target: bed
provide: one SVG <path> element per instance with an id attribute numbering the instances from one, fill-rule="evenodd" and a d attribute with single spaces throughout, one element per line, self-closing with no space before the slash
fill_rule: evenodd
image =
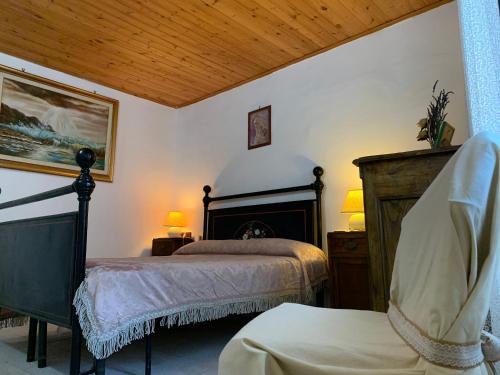
<path id="1" fill-rule="evenodd" d="M 39 356 L 44 357 L 46 322 L 72 328 L 73 343 L 70 375 L 80 374 L 79 351 L 82 332 L 86 340 L 87 347 L 96 359 L 94 368 L 82 374 L 105 374 L 104 359 L 134 340 L 146 337 L 146 357 L 145 374 L 151 374 L 151 336 L 156 324 L 168 326 L 186 324 L 222 318 L 230 314 L 260 312 L 286 302 L 314 303 L 315 293 L 320 293 L 327 276 L 326 259 L 319 249 L 322 241 L 321 218 L 322 168 L 316 167 L 313 172 L 315 179 L 311 184 L 228 196 L 210 197 L 210 186 L 204 186 L 204 227 L 203 238 L 210 241 L 199 241 L 183 247 L 170 257 L 154 257 L 119 259 L 87 259 L 85 279 L 85 247 L 88 201 L 79 200 L 85 212 L 65 215 L 63 220 L 70 220 L 65 228 L 55 229 L 57 218 L 41 218 L 50 221 L 50 230 L 59 233 L 56 241 L 49 242 L 43 252 L 72 254 L 75 259 L 73 271 L 65 282 L 57 284 L 57 288 L 66 297 L 57 305 L 64 309 L 64 319 L 52 319 L 48 306 L 31 306 L 25 302 L 35 293 L 40 301 L 51 298 L 46 288 L 25 291 L 26 299 L 14 303 L 10 302 L 20 287 L 12 282 L 14 276 L 10 275 L 9 289 L 0 287 L 0 306 L 31 317 L 28 356 L 32 360 L 36 328 L 31 326 L 41 321 L 39 340 Z M 289 193 L 309 190 L 315 194 L 315 199 L 218 209 L 208 207 L 214 202 Z M 25 251 L 10 251 L 5 261 L 18 267 L 26 267 L 24 259 L 33 252 L 29 245 L 24 243 Z M 84 164 L 78 181 L 86 176 L 88 200 L 92 191 L 88 169 Z M 33 219 L 15 222 L 18 235 L 23 232 Z M 12 230 L 12 223 L 0 224 L 0 236 Z M 5 250 L 19 243 L 6 237 Z M 47 273 L 36 267 L 31 267 L 28 272 L 42 275 Z M 2 274 L 0 278 L 1 285 L 6 285 L 6 277 Z M 66 193 L 76 191 L 76 183 Z M 85 153 L 79 153 L 81 162 Z M 62 241 L 63 233 L 68 237 Z M 321 304 L 321 296 L 316 303 Z"/>

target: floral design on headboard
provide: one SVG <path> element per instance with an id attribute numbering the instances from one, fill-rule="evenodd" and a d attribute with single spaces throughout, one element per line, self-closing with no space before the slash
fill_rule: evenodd
<path id="1" fill-rule="evenodd" d="M 254 220 L 255 221 L 249 221 L 241 225 L 236 231 L 233 237 L 235 239 L 240 239 L 245 240 L 259 238 L 274 238 L 275 234 L 271 227 L 263 222 Z"/>

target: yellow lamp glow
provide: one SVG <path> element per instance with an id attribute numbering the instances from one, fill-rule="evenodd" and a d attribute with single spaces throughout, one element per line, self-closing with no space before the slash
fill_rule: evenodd
<path id="1" fill-rule="evenodd" d="M 363 198 L 363 189 L 355 189 L 353 190 L 349 190 L 345 199 L 344 204 L 342 208 L 341 213 L 352 213 L 352 214 L 349 220 L 349 231 L 364 231 L 365 229 L 364 203 Z"/>
<path id="2" fill-rule="evenodd" d="M 169 237 L 182 237 L 183 232 L 181 228 L 186 226 L 186 222 L 184 214 L 180 211 L 169 211 L 165 219 L 164 226 L 170 227 L 168 234 Z"/>

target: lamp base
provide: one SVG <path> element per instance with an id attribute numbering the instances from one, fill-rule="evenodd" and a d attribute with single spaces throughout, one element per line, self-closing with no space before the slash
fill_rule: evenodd
<path id="1" fill-rule="evenodd" d="M 365 217 L 364 213 L 359 213 L 357 214 L 353 214 L 349 219 L 349 231 L 365 231 Z"/>
<path id="2" fill-rule="evenodd" d="M 167 233 L 169 238 L 178 238 L 183 237 L 183 233 L 181 229 L 182 228 L 176 227 L 171 227 Z"/>

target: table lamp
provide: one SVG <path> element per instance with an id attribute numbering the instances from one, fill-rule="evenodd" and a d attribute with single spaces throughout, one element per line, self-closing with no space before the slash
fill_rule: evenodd
<path id="1" fill-rule="evenodd" d="M 163 225 L 171 228 L 168 230 L 168 237 L 182 237 L 183 233 L 181 228 L 186 226 L 185 218 L 183 213 L 179 211 L 168 211 L 165 221 Z"/>
<path id="2" fill-rule="evenodd" d="M 364 231 L 365 229 L 364 200 L 363 202 L 363 189 L 355 189 L 353 190 L 349 190 L 346 197 L 342 208 L 341 213 L 350 213 L 352 214 L 349 220 L 349 231 Z"/>

